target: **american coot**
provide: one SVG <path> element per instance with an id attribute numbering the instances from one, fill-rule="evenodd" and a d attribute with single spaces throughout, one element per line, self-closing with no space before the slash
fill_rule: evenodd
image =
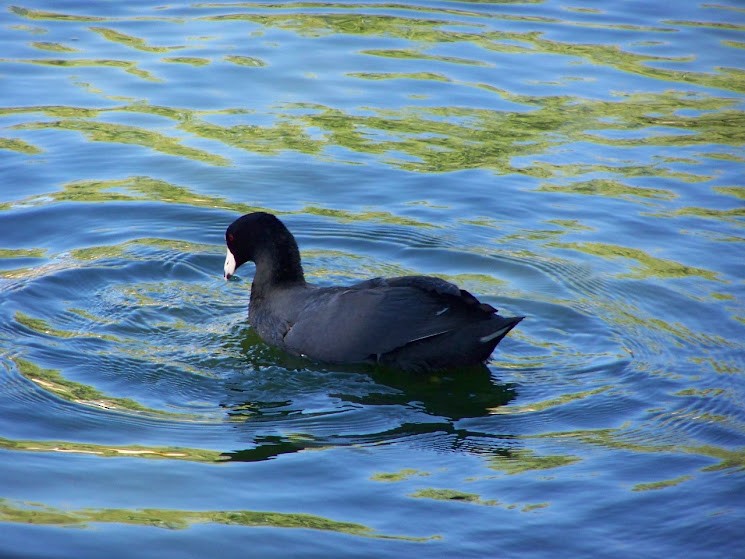
<path id="1" fill-rule="evenodd" d="M 275 215 L 257 211 L 238 218 L 226 230 L 227 255 L 224 267 L 224 276 L 228 280 L 243 263 L 253 261 L 256 267 L 250 295 L 249 321 L 266 343 L 314 360 L 337 363 L 376 363 L 404 370 L 440 370 L 481 364 L 488 358 L 496 346 L 524 317 L 502 317 L 491 305 L 481 302 L 468 292 L 442 279 L 426 276 L 408 276 L 392 278 L 375 278 L 345 287 L 316 287 L 305 282 L 297 241 L 284 224 Z"/>

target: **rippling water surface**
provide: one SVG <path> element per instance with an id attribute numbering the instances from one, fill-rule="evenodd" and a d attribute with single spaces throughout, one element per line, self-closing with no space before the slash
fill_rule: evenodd
<path id="1" fill-rule="evenodd" d="M 745 10 L 742 3 L 537 1 L 380 3 L 161 3 L 141 2 L 29 2 L 8 7 L 0 16 L 0 553 L 4 557 L 382 557 L 736 557 L 745 527 L 745 311 L 743 307 L 745 186 Z M 258 208 L 278 213 L 298 236 L 308 276 L 321 285 L 381 275 L 432 274 L 457 282 L 505 312 L 528 316 L 501 345 L 482 374 L 406 375 L 349 367 L 328 367 L 289 357 L 263 344 L 245 323 L 252 268 L 241 269 L 241 281 L 222 281 L 223 230 L 235 217 Z"/>

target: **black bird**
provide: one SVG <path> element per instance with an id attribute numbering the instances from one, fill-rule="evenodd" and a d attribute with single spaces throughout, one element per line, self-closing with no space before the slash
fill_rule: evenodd
<path id="1" fill-rule="evenodd" d="M 284 224 L 274 215 L 257 211 L 238 218 L 226 230 L 227 254 L 224 267 L 224 277 L 228 280 L 243 263 L 253 261 L 256 267 L 250 295 L 249 322 L 266 343 L 314 360 L 335 363 L 375 363 L 403 370 L 443 370 L 477 365 L 487 360 L 497 345 L 524 317 L 505 317 L 498 315 L 495 308 L 445 280 L 428 276 L 407 276 L 391 278 L 375 278 L 345 287 L 319 287 L 306 283 L 296 240 Z"/>

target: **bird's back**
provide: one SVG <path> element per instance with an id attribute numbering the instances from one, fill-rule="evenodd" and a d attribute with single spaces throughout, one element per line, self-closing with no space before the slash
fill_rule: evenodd
<path id="1" fill-rule="evenodd" d="M 267 341 L 283 346 L 293 353 L 328 362 L 353 362 L 376 361 L 407 369 L 447 368 L 461 364 L 473 364 L 485 361 L 503 336 L 521 320 L 500 317 L 490 305 L 483 304 L 470 294 L 443 280 L 421 276 L 388 279 L 377 278 L 346 288 L 306 288 L 290 295 L 282 294 L 287 304 L 274 305 L 274 313 L 266 313 L 265 320 L 271 320 L 274 334 L 277 322 L 287 324 L 280 341 L 275 338 Z M 255 324 L 263 338 L 262 324 Z"/>

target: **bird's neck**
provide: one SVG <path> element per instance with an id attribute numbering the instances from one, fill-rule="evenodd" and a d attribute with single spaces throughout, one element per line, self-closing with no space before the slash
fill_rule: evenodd
<path id="1" fill-rule="evenodd" d="M 269 290 L 296 284 L 306 284 L 297 246 L 290 246 L 281 251 L 268 249 L 257 254 L 255 260 L 256 270 L 252 286 L 252 296 L 264 296 Z"/>

